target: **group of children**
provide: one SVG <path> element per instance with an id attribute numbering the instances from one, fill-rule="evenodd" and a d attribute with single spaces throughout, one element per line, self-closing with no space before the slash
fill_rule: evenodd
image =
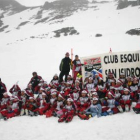
<path id="1" fill-rule="evenodd" d="M 80 119 L 87 120 L 95 116 L 99 117 L 106 116 L 119 113 L 128 112 L 130 111 L 132 102 L 137 102 L 136 106 L 132 108 L 136 114 L 140 113 L 140 77 L 127 77 L 122 73 L 119 79 L 115 79 L 112 73 L 109 73 L 105 83 L 102 78 L 101 79 L 97 73 L 93 76 L 86 77 L 83 84 L 82 79 L 77 77 L 75 81 L 70 74 L 65 81 L 59 83 L 58 75 L 56 73 L 53 78 L 49 84 L 43 80 L 41 76 L 38 76 L 36 72 L 33 72 L 33 76 L 28 84 L 27 89 L 21 90 L 17 83 L 8 91 L 11 93 L 11 97 L 7 92 L 4 83 L 0 82 L 0 88 L 6 90 L 0 97 L 0 119 L 6 120 L 13 117 L 26 115 L 33 116 L 44 115 L 48 118 L 53 116 L 58 118 L 58 122 L 70 122 L 76 114 Z"/>

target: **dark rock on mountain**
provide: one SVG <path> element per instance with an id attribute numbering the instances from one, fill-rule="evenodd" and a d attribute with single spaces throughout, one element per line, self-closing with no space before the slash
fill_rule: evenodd
<path id="1" fill-rule="evenodd" d="M 129 6 L 137 6 L 137 4 L 138 6 L 137 1 L 131 1 L 123 0 L 119 0 L 118 4 L 117 9 L 123 9 L 128 7 Z"/>
<path id="2" fill-rule="evenodd" d="M 4 25 L 1 29 L 0 27 L 0 32 L 4 32 L 3 31 L 10 26 L 7 25 L 5 27 Z"/>
<path id="3" fill-rule="evenodd" d="M 126 32 L 126 34 L 132 35 L 136 35 L 140 36 L 140 28 L 136 28 L 138 29 L 132 29 Z"/>
<path id="4" fill-rule="evenodd" d="M 22 11 L 28 9 L 28 8 L 22 5 L 16 1 L 14 0 L 0 0 L 0 9 L 5 11 L 4 12 L 4 13 L 8 11 L 8 13 L 10 9 L 10 13 L 8 14 L 14 14 Z"/>
<path id="5" fill-rule="evenodd" d="M 78 35 L 79 33 L 78 34 L 77 29 L 76 31 L 74 27 L 67 27 L 65 28 L 60 29 L 52 32 L 56 33 L 55 34 L 54 38 L 55 37 L 60 37 L 63 33 L 64 36 L 71 35 Z"/>

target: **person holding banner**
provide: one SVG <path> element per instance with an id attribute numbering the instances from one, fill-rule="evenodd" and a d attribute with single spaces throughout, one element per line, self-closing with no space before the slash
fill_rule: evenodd
<path id="1" fill-rule="evenodd" d="M 73 78 L 75 82 L 77 75 L 78 74 L 82 75 L 81 74 L 81 66 L 83 66 L 83 63 L 82 65 L 78 55 L 75 55 L 75 60 L 73 62 L 73 70 L 74 74 Z"/>

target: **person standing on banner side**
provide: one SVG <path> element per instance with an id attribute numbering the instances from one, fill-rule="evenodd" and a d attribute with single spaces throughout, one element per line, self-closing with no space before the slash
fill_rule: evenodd
<path id="1" fill-rule="evenodd" d="M 75 82 L 78 72 L 81 76 L 81 66 L 83 66 L 83 63 L 82 65 L 78 55 L 75 55 L 75 60 L 73 61 L 73 65 L 74 77 L 73 78 Z"/>
<path id="2" fill-rule="evenodd" d="M 63 77 L 65 74 L 65 82 L 67 82 L 67 77 L 69 74 L 71 68 L 72 70 L 72 61 L 69 57 L 69 53 L 68 52 L 65 54 L 65 58 L 62 59 L 59 67 L 60 71 L 61 71 L 59 77 L 59 81 L 60 83 L 63 81 Z"/>
<path id="3" fill-rule="evenodd" d="M 0 79 L 0 101 L 3 97 L 3 95 L 6 91 L 7 93 L 7 90 L 6 85 L 1 81 L 1 77 Z"/>

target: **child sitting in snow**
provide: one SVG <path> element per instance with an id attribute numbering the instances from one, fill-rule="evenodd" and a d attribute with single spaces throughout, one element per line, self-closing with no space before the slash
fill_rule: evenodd
<path id="1" fill-rule="evenodd" d="M 51 96 L 49 106 L 49 110 L 47 110 L 45 114 L 47 118 L 48 117 L 51 117 L 53 115 L 53 111 L 54 111 L 57 105 L 57 92 L 55 91 L 54 90 L 51 94 Z"/>
<path id="2" fill-rule="evenodd" d="M 115 114 L 119 112 L 118 108 L 116 107 L 120 104 L 115 100 L 114 96 L 115 97 L 113 92 L 111 91 L 110 90 L 107 94 L 107 95 L 106 99 L 102 105 L 103 105 L 102 108 L 102 116 L 105 116 Z"/>
<path id="3" fill-rule="evenodd" d="M 81 96 L 77 102 L 77 110 L 78 112 L 82 112 L 88 108 L 90 104 L 89 97 L 87 96 L 87 92 L 88 91 L 84 90 L 81 92 Z"/>
<path id="4" fill-rule="evenodd" d="M 124 95 L 122 95 L 122 97 L 120 101 L 121 106 L 124 112 L 125 111 L 127 112 L 130 111 L 131 101 L 131 97 L 129 89 L 125 88 L 124 89 Z"/>
<path id="5" fill-rule="evenodd" d="M 96 117 L 94 116 L 101 117 L 102 110 L 101 103 L 100 105 L 97 97 L 95 97 L 91 100 L 93 101 L 89 108 L 88 107 L 85 111 L 85 114 L 79 114 L 78 116 L 82 119 L 87 120 L 91 117 Z"/>
<path id="6" fill-rule="evenodd" d="M 135 107 L 133 107 L 133 111 L 137 114 L 140 114 L 140 87 L 139 85 L 138 90 L 136 96 L 137 103 Z"/>
<path id="7" fill-rule="evenodd" d="M 18 106 L 19 100 L 17 96 L 13 96 L 12 98 L 11 96 L 10 102 L 7 107 L 7 109 L 3 110 L 1 113 L 4 118 L 4 120 L 7 120 L 8 119 L 16 116 L 19 115 L 19 104 Z"/>
<path id="8" fill-rule="evenodd" d="M 30 97 L 28 102 L 26 104 L 27 110 L 29 111 L 29 115 L 32 116 L 37 116 L 38 114 L 38 113 L 34 111 L 38 108 L 37 103 L 34 98 L 35 97 Z"/>
<path id="9" fill-rule="evenodd" d="M 64 122 L 65 121 L 67 123 L 71 121 L 72 121 L 73 118 L 75 113 L 75 109 L 73 103 L 73 101 L 70 97 L 69 99 L 68 97 L 67 102 L 63 109 L 62 108 L 63 115 L 59 118 L 58 122 Z"/>

